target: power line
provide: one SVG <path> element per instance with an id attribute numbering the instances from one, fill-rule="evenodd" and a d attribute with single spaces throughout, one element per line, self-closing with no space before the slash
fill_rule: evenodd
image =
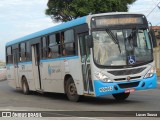
<path id="1" fill-rule="evenodd" d="M 151 1 L 156 5 L 155 1 L 153 0 Z"/>
<path id="2" fill-rule="evenodd" d="M 159 8 L 158 4 L 160 3 L 160 2 L 157 4 L 156 5 L 146 17 L 148 17 L 155 9 L 157 6 Z"/>

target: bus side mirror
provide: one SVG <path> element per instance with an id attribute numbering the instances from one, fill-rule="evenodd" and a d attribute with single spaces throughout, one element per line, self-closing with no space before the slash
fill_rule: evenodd
<path id="1" fill-rule="evenodd" d="M 86 39 L 87 41 L 87 47 L 92 48 L 93 48 L 93 39 L 92 35 L 88 35 Z"/>
<path id="2" fill-rule="evenodd" d="M 152 30 L 151 29 L 149 33 L 151 34 L 149 36 L 152 42 L 153 46 L 153 48 L 157 47 L 157 43 L 154 31 Z"/>

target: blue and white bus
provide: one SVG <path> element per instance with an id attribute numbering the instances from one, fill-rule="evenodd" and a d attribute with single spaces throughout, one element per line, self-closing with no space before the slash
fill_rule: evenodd
<path id="1" fill-rule="evenodd" d="M 117 13 L 107 13 L 90 15 L 83 17 L 37 32 L 12 41 L 6 44 L 7 78 L 10 86 L 17 89 L 21 89 L 24 94 L 29 94 L 30 91 L 46 92 L 65 93 L 70 101 L 78 101 L 80 96 L 94 96 L 94 97 L 112 94 L 115 99 L 120 100 L 125 100 L 130 94 L 130 92 L 156 88 L 157 86 L 157 79 L 153 56 L 153 41 L 148 27 L 148 23 L 145 16 L 141 14 L 121 13 L 115 12 Z"/>

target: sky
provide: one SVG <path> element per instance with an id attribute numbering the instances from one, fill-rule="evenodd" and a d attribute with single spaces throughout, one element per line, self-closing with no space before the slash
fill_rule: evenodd
<path id="1" fill-rule="evenodd" d="M 5 44 L 10 41 L 21 37 L 46 28 L 54 26 L 58 24 L 60 23 L 53 23 L 50 17 L 45 15 L 45 9 L 47 8 L 47 4 L 48 0 L 0 0 L 0 60 L 5 61 Z M 140 13 L 145 14 L 147 17 L 148 21 L 149 21 L 154 25 L 160 25 L 160 10 L 158 7 L 154 7 L 160 2 L 160 0 L 137 0 L 136 2 L 129 6 L 129 12 Z"/>
<path id="2" fill-rule="evenodd" d="M 157 6 L 157 3 L 160 8 L 160 6 L 160 0 L 137 0 L 136 2 L 129 6 L 129 12 L 141 13 L 145 15 L 147 17 L 148 21 L 152 23 L 152 25 L 156 26 L 159 25 L 160 27 L 160 10 Z"/>

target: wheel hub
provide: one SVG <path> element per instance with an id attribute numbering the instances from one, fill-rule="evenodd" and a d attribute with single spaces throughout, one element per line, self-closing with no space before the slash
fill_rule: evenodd
<path id="1" fill-rule="evenodd" d="M 76 88 L 74 83 L 73 83 L 69 85 L 69 90 L 68 90 L 70 95 L 75 95 L 77 93 Z"/>

